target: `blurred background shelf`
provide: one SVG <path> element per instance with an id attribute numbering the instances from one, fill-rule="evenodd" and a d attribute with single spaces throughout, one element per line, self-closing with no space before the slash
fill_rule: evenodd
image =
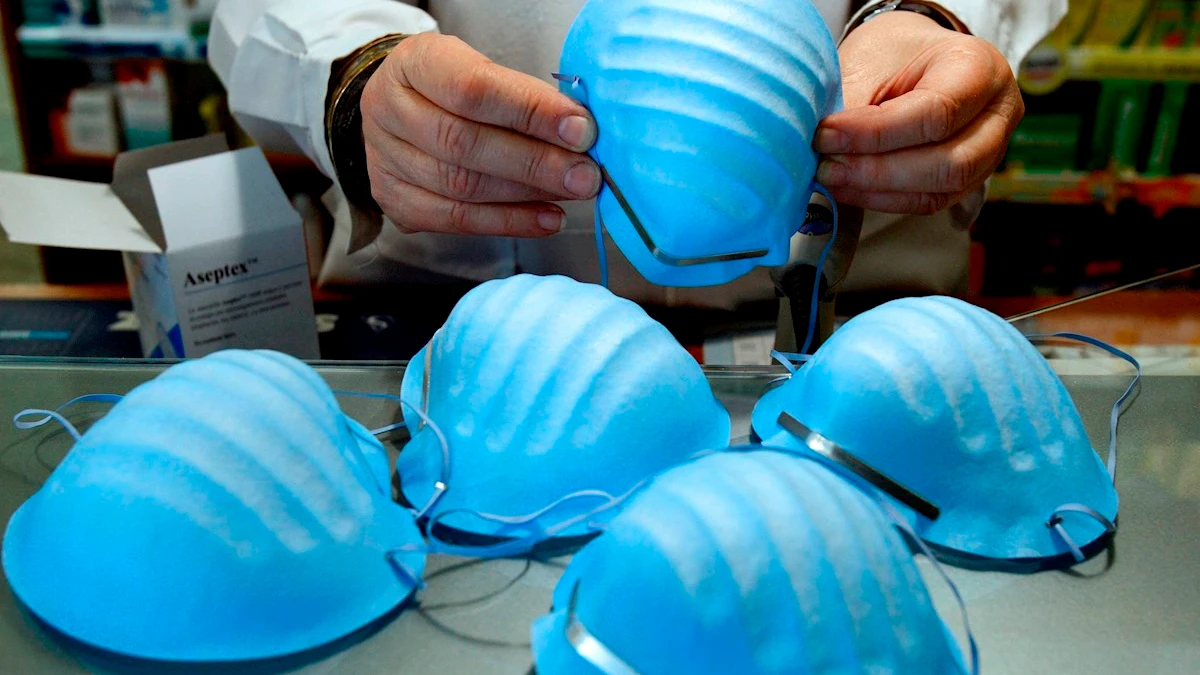
<path id="1" fill-rule="evenodd" d="M 1068 77 L 1074 80 L 1128 79 L 1154 81 L 1200 82 L 1200 51 L 1193 49 L 1138 47 L 1123 48 L 1119 47 L 1080 46 L 1069 49 L 1066 54 L 1066 66 Z"/>
<path id="2" fill-rule="evenodd" d="M 198 62 L 203 62 L 207 40 L 193 34 L 188 27 L 154 27 L 99 25 L 58 25 L 32 26 L 26 25 L 19 28 L 16 33 L 23 55 L 29 58 L 55 59 L 90 58 L 159 58 Z"/>
<path id="3" fill-rule="evenodd" d="M 1110 171 L 1045 173 L 1010 170 L 995 175 L 990 181 L 989 200 L 1031 204 L 1075 205 L 1103 205 L 1109 213 L 1116 213 L 1118 205 L 1125 200 L 1132 200 L 1150 209 L 1155 217 L 1161 217 L 1176 208 L 1200 208 L 1200 175 L 1195 174 L 1161 177 L 1122 175 Z"/>

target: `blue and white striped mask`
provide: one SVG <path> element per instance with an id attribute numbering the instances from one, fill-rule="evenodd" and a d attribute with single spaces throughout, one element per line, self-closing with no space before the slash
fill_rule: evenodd
<path id="1" fill-rule="evenodd" d="M 788 261 L 790 238 L 804 226 L 818 159 L 811 145 L 820 120 L 842 107 L 840 71 L 835 43 L 821 15 L 808 0 L 592 0 L 583 7 L 566 40 L 560 62 L 562 90 L 588 107 L 598 124 L 599 139 L 589 154 L 602 166 L 605 185 L 597 201 L 597 224 L 606 227 L 623 253 L 646 279 L 658 285 L 686 287 L 719 285 L 743 276 L 758 266 L 779 266 Z"/>

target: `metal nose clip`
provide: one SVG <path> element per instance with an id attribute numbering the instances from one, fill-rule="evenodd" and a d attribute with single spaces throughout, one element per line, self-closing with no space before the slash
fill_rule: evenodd
<path id="1" fill-rule="evenodd" d="M 843 466 L 887 494 L 904 504 L 929 520 L 936 520 L 940 515 L 940 508 L 909 489 L 880 472 L 829 439 L 814 431 L 786 412 L 782 412 L 777 420 L 780 426 L 797 438 L 812 451 Z"/>
<path id="2" fill-rule="evenodd" d="M 664 264 L 675 267 L 684 267 L 766 257 L 770 251 L 766 249 L 706 256 L 694 257 L 676 256 L 665 251 L 655 243 L 653 239 L 606 168 L 602 164 L 600 168 L 605 185 L 609 188 L 646 247 L 655 258 Z"/>
<path id="3" fill-rule="evenodd" d="M 566 639 L 580 657 L 606 675 L 640 675 L 637 671 L 627 664 L 587 630 L 577 616 L 576 607 L 580 582 L 576 582 L 572 589 L 567 611 Z"/>

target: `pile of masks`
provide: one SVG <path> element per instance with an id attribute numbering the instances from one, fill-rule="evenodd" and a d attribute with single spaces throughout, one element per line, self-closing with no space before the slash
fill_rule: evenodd
<path id="1" fill-rule="evenodd" d="M 1105 547 L 1116 519 L 1117 493 L 1063 386 L 1028 340 L 998 317 L 956 300 L 936 298 L 896 301 L 852 319 L 804 365 L 768 390 L 753 411 L 756 446 L 730 447 L 731 423 L 696 360 L 638 306 L 594 285 L 525 275 L 484 284 L 468 294 L 406 370 L 398 400 L 411 436 L 395 463 L 396 499 L 386 451 L 373 434 L 343 412 L 334 393 L 311 367 L 279 353 L 229 351 L 177 365 L 128 394 L 82 436 L 40 490 L 15 513 L 4 534 L 3 567 L 15 595 L 40 620 L 76 641 L 123 655 L 172 663 L 251 661 L 294 655 L 331 643 L 396 612 L 418 592 L 428 553 L 486 557 L 527 556 L 548 545 L 578 547 L 555 592 L 553 611 L 532 626 L 538 672 L 616 675 L 681 672 L 742 673 L 960 673 L 976 669 L 976 655 L 959 649 L 931 602 L 912 552 L 920 548 L 951 564 L 1023 571 L 1071 565 Z"/>

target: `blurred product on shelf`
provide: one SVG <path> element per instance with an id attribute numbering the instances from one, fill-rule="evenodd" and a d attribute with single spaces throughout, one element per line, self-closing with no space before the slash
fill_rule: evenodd
<path id="1" fill-rule="evenodd" d="M 1102 83 L 1100 101 L 1097 111 L 1099 117 L 1095 127 L 1090 161 L 1086 169 L 1095 170 L 1110 167 L 1119 173 L 1135 173 L 1137 168 L 1137 158 L 1151 92 L 1151 83 L 1139 81 L 1113 80 Z"/>
<path id="2" fill-rule="evenodd" d="M 1187 46 L 1192 10 L 1191 6 L 1195 4 L 1194 0 L 1157 0 L 1151 8 L 1138 36 L 1135 45 L 1176 49 Z"/>
<path id="3" fill-rule="evenodd" d="M 1040 45 L 1023 65 L 1020 81 L 1026 95 L 1027 115 L 1014 135 L 1003 170 L 992 182 L 991 200 L 1065 204 L 1103 204 L 1111 214 L 1122 200 L 1131 200 L 1146 206 L 1156 217 L 1180 207 L 1200 207 L 1200 135 L 1188 121 L 1196 118 L 1200 78 L 1200 3 L 1195 0 L 1071 0 L 1069 13 L 1053 34 Z"/>
<path id="4" fill-rule="evenodd" d="M 1091 46 L 1128 46 L 1135 37 L 1147 14 L 1156 0 L 1099 0 L 1095 5 L 1089 28 L 1083 36 L 1081 44 Z M 1071 2 L 1071 12 L 1076 10 L 1075 5 L 1080 3 Z"/>
<path id="5" fill-rule="evenodd" d="M 161 60 L 148 59 L 144 60 L 123 60 L 115 63 L 116 90 L 119 102 L 126 149 L 138 149 L 168 143 L 172 138 L 170 95 L 165 64 Z"/>
<path id="6" fill-rule="evenodd" d="M 188 16 L 187 6 L 180 0 L 99 0 L 99 12 L 102 23 L 113 25 L 144 26 L 162 27 L 184 25 Z"/>
<path id="7" fill-rule="evenodd" d="M 1179 132 L 1184 118 L 1184 111 L 1187 101 L 1189 88 L 1186 83 L 1173 82 L 1163 85 L 1163 98 L 1151 142 L 1151 146 L 1144 173 L 1148 176 L 1155 177 L 1169 176 L 1172 172 L 1173 161 L 1180 136 Z"/>
<path id="8" fill-rule="evenodd" d="M 97 22 L 95 0 L 22 0 L 22 6 L 26 25 L 68 25 L 93 24 Z"/>
<path id="9" fill-rule="evenodd" d="M 120 137 L 115 92 L 110 85 L 93 85 L 72 90 L 67 98 L 66 109 L 51 113 L 52 136 L 56 155 L 101 158 L 114 158 L 120 150 Z"/>
<path id="10" fill-rule="evenodd" d="M 1029 171 L 1069 171 L 1074 169 L 1078 148 L 1080 126 L 1082 125 L 1082 116 L 1078 114 L 1043 114 L 1027 116 L 1015 132 L 1010 142 L 1007 159 L 1009 167 L 1018 166 Z"/>

